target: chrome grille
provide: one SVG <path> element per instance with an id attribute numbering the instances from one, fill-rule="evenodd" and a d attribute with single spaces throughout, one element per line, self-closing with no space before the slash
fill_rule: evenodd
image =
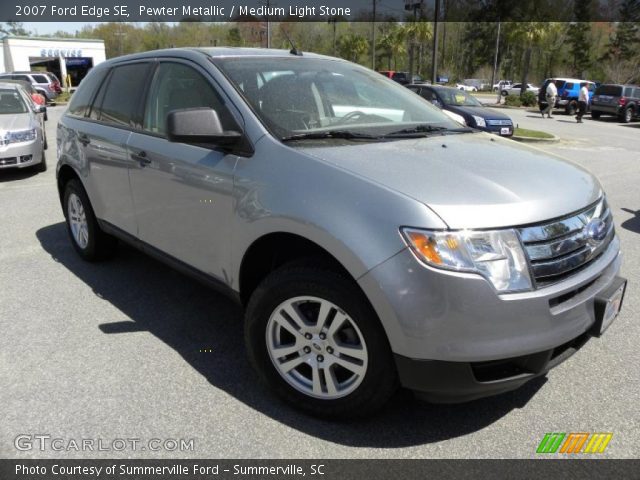
<path id="1" fill-rule="evenodd" d="M 512 121 L 508 119 L 491 119 L 486 121 L 487 124 L 493 126 L 499 126 L 497 125 L 506 126 L 510 126 L 512 125 Z"/>
<path id="2" fill-rule="evenodd" d="M 532 275 L 538 287 L 558 282 L 576 273 L 597 258 L 607 247 L 615 235 L 612 215 L 604 197 L 593 205 L 568 217 L 547 223 L 518 229 L 529 261 Z M 595 219 L 599 219 L 604 223 L 599 225 L 604 228 L 599 229 L 603 238 L 597 240 L 592 232 L 588 232 L 588 224 L 595 227 L 599 222 L 591 222 Z"/>

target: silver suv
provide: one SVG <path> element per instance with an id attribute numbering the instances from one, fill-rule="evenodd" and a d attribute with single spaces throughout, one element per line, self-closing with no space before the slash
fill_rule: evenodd
<path id="1" fill-rule="evenodd" d="M 72 245 L 89 262 L 111 256 L 118 238 L 228 293 L 245 307 L 245 336 L 248 355 L 260 378 L 291 404 L 318 416 L 347 418 L 370 413 L 385 403 L 400 384 L 433 401 L 463 401 L 512 390 L 563 361 L 591 336 L 599 336 L 618 314 L 626 282 L 618 276 L 622 259 L 611 213 L 600 184 L 590 173 L 573 164 L 519 144 L 461 126 L 425 100 L 391 80 L 353 63 L 313 54 L 261 49 L 204 48 L 155 51 L 117 58 L 96 66 L 82 83 L 58 125 L 58 187 Z"/>

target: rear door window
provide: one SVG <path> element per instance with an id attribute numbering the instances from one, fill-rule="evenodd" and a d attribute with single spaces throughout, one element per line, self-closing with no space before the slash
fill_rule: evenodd
<path id="1" fill-rule="evenodd" d="M 32 75 L 32 76 L 36 83 L 42 83 L 42 84 L 46 83 L 50 83 L 50 80 L 44 75 Z"/>
<path id="2" fill-rule="evenodd" d="M 91 111 L 91 118 L 107 123 L 119 126 L 137 126 L 142 122 L 137 114 L 144 91 L 150 63 L 146 62 L 117 66 L 113 68 L 107 80 L 103 85 Z"/>
<path id="3" fill-rule="evenodd" d="M 87 113 L 96 92 L 109 71 L 106 67 L 105 69 L 92 70 L 83 81 L 81 86 L 79 88 L 72 96 L 67 113 L 74 116 L 84 117 Z"/>
<path id="4" fill-rule="evenodd" d="M 624 96 L 627 97 L 632 97 L 633 90 L 632 87 L 625 87 L 624 92 Z"/>

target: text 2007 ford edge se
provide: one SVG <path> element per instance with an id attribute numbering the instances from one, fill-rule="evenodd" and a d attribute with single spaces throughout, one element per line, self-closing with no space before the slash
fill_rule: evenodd
<path id="1" fill-rule="evenodd" d="M 618 276 L 622 258 L 610 210 L 600 184 L 590 173 L 573 164 L 519 144 L 461 126 L 409 90 L 376 73 L 349 62 L 313 54 L 259 49 L 212 48 L 163 50 L 121 57 L 100 64 L 84 79 L 58 126 L 58 186 L 72 244 L 83 259 L 96 261 L 111 254 L 118 239 L 129 242 L 180 269 L 227 290 L 246 307 L 246 348 L 259 377 L 287 401 L 312 414 L 345 418 L 369 413 L 382 405 L 400 384 L 433 401 L 463 401 L 512 390 L 563 361 L 591 336 L 599 336 L 619 312 L 626 282 Z"/>

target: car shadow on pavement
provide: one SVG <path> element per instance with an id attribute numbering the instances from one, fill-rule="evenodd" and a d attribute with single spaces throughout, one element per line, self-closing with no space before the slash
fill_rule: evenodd
<path id="1" fill-rule="evenodd" d="M 633 210 L 624 207 L 620 209 L 634 215 L 633 217 L 625 221 L 621 225 L 621 227 L 632 232 L 636 233 L 640 233 L 640 210 L 633 211 Z"/>
<path id="2" fill-rule="evenodd" d="M 109 261 L 93 264 L 82 261 L 71 246 L 64 223 L 57 223 L 40 229 L 35 233 L 45 251 L 93 290 L 94 294 L 113 305 L 132 320 L 96 325 L 96 335 L 115 335 L 146 331 L 154 335 L 173 349 L 216 388 L 221 389 L 252 408 L 290 427 L 319 438 L 344 445 L 383 448 L 396 448 L 436 442 L 469 434 L 494 423 L 513 410 L 523 407 L 546 382 L 545 376 L 535 379 L 517 391 L 460 405 L 439 405 L 420 402 L 408 391 L 400 390 L 383 410 L 371 418 L 346 422 L 331 422 L 315 419 L 291 409 L 273 396 L 267 388 L 261 386 L 246 357 L 243 339 L 242 310 L 235 302 L 134 249 L 121 244 L 116 256 Z"/>
<path id="3" fill-rule="evenodd" d="M 0 183 L 16 181 L 20 181 L 34 176 L 39 173 L 30 168 L 15 169 L 11 168 L 4 171 L 0 169 Z"/>

